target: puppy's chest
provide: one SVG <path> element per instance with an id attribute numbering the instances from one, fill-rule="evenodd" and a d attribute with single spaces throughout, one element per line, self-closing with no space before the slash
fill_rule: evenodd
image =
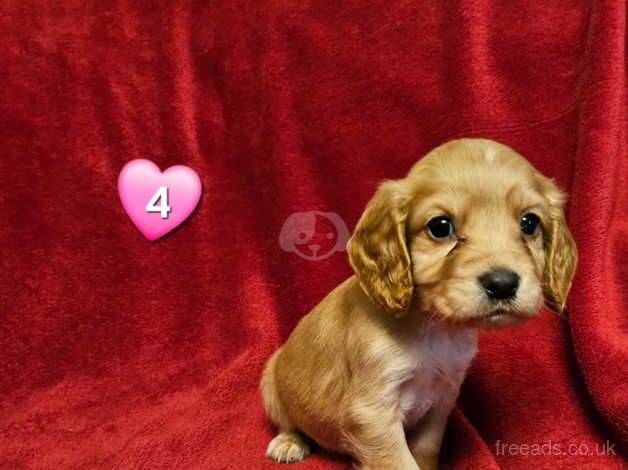
<path id="1" fill-rule="evenodd" d="M 477 331 L 469 329 L 450 330 L 436 326 L 429 330 L 416 342 L 409 347 L 413 367 L 409 371 L 409 378 L 401 384 L 399 397 L 399 409 L 407 426 L 412 426 L 434 405 L 441 403 L 452 403 L 456 398 L 470 363 L 477 350 Z"/>

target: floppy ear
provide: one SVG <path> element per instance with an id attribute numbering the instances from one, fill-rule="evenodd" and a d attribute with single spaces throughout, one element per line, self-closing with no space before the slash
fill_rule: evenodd
<path id="1" fill-rule="evenodd" d="M 550 204 L 550 219 L 543 224 L 544 231 L 545 269 L 543 279 L 543 287 L 546 304 L 556 312 L 563 312 L 567 298 L 575 272 L 577 263 L 577 251 L 575 243 L 566 223 L 562 205 L 565 198 L 551 180 L 544 178 L 545 195 Z"/>
<path id="2" fill-rule="evenodd" d="M 406 243 L 405 229 L 410 195 L 404 180 L 398 181 L 387 181 L 382 184 L 368 204 L 358 223 L 348 246 L 349 261 L 355 272 L 362 288 L 369 298 L 393 313 L 402 314 L 408 308 L 413 292 L 413 283 L 410 259 Z"/>

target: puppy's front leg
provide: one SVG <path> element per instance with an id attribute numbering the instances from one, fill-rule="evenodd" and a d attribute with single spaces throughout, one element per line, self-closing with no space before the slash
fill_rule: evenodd
<path id="1" fill-rule="evenodd" d="M 432 407 L 419 423 L 407 433 L 407 440 L 410 450 L 421 470 L 437 470 L 440 450 L 447 420 L 453 406 L 440 403 Z"/>
<path id="2" fill-rule="evenodd" d="M 348 434 L 352 453 L 360 463 L 360 470 L 420 470 L 408 447 L 403 426 L 398 417 L 392 416 L 388 419 L 382 415 L 381 410 L 371 412 L 367 409 L 361 408 L 359 419 L 355 421 Z"/>

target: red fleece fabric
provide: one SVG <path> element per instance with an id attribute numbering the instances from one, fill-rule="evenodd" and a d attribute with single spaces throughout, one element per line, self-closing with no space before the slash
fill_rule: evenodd
<path id="1" fill-rule="evenodd" d="M 0 468 L 195 468 L 228 469 L 283 468 L 263 457 L 273 431 L 263 411 L 257 385 L 264 362 L 285 339 L 301 317 L 351 273 L 344 251 L 313 262 L 279 246 L 282 224 L 293 212 L 334 212 L 352 229 L 379 180 L 402 177 L 418 158 L 437 145 L 462 135 L 491 138 L 512 146 L 569 193 L 568 220 L 581 257 L 565 319 L 547 310 L 519 329 L 480 334 L 480 348 L 448 426 L 441 462 L 444 469 L 623 468 L 628 436 L 628 296 L 628 159 L 626 143 L 626 1 L 538 1 L 313 1 L 111 2 L 6 0 L 0 3 L 0 231 L 1 263 L 0 302 Z M 124 164 L 134 158 L 149 158 L 162 168 L 184 163 L 199 172 L 205 193 L 189 222 L 161 240 L 149 244 L 130 222 L 117 196 L 117 176 Z M 294 469 L 352 468 L 350 459 L 317 450 Z"/>

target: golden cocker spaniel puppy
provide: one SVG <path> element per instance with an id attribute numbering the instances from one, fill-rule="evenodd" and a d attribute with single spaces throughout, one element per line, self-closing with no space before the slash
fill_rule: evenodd
<path id="1" fill-rule="evenodd" d="M 574 273 L 578 253 L 566 224 L 562 207 L 565 197 L 552 181 L 539 173 L 525 159 L 510 148 L 493 141 L 481 139 L 459 139 L 435 148 L 417 163 L 404 179 L 384 182 L 368 204 L 348 244 L 349 260 L 356 274 L 337 287 L 300 321 L 286 343 L 270 357 L 260 382 L 264 405 L 279 434 L 268 445 L 267 456 L 279 462 L 296 462 L 308 456 L 311 440 L 326 448 L 351 455 L 363 469 L 435 469 L 447 418 L 456 400 L 467 369 L 476 351 L 477 328 L 494 328 L 515 325 L 536 315 L 544 301 L 553 309 L 562 312 Z"/>

